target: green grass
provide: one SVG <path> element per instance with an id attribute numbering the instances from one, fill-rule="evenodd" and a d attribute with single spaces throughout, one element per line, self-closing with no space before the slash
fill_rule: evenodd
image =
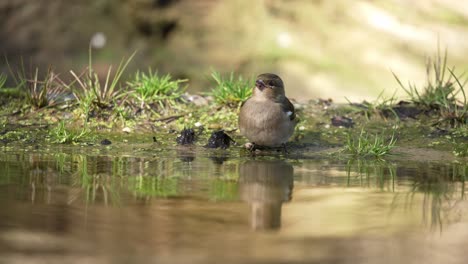
<path id="1" fill-rule="evenodd" d="M 464 125 L 453 129 L 452 131 L 452 135 L 455 137 L 464 138 L 468 138 L 468 125 Z"/>
<path id="2" fill-rule="evenodd" d="M 468 143 L 464 142 L 453 142 L 453 149 L 452 153 L 457 157 L 467 157 L 468 155 Z"/>
<path id="3" fill-rule="evenodd" d="M 399 85 L 407 94 L 413 103 L 422 107 L 427 111 L 437 111 L 439 119 L 435 124 L 447 124 L 451 127 L 457 127 L 461 125 L 467 124 L 468 114 L 468 108 L 464 86 L 467 80 L 461 82 L 460 77 L 455 74 L 454 69 L 447 68 L 447 50 L 442 57 L 439 49 L 434 59 L 429 58 L 426 63 L 426 67 L 427 83 L 420 93 L 415 85 L 410 83 L 406 87 L 394 72 L 393 74 Z M 462 101 L 458 100 L 461 96 Z"/>
<path id="4" fill-rule="evenodd" d="M 227 107 L 205 107 L 200 109 L 194 113 L 188 121 L 182 119 L 178 120 L 177 124 L 180 129 L 184 128 L 184 126 L 194 126 L 196 122 L 208 128 L 215 129 L 219 129 L 232 130 L 236 129 L 237 125 L 238 115 L 234 108 Z"/>
<path id="5" fill-rule="evenodd" d="M 393 134 L 390 139 L 385 139 L 384 135 L 371 135 L 367 133 L 362 129 L 359 135 L 356 137 L 349 134 L 348 135 L 346 143 L 342 151 L 357 157 L 374 157 L 379 158 L 384 156 L 390 154 L 391 150 L 395 147 L 396 140 Z"/>
<path id="6" fill-rule="evenodd" d="M 0 75 L 0 89 L 3 89 L 6 83 L 7 79 L 7 75 L 2 73 Z"/>
<path id="7" fill-rule="evenodd" d="M 62 99 L 67 89 L 67 86 L 59 77 L 57 73 L 56 75 L 50 66 L 43 80 L 38 80 L 38 68 L 36 68 L 33 78 L 26 82 L 27 85 L 26 100 L 29 105 L 36 108 L 40 108 L 53 106 L 61 102 L 63 102 Z"/>
<path id="8" fill-rule="evenodd" d="M 364 101 L 363 103 L 359 105 L 359 112 L 362 112 L 368 121 L 369 121 L 372 116 L 376 115 L 385 118 L 388 113 L 392 113 L 395 118 L 399 119 L 399 118 L 393 107 L 397 104 L 398 100 L 393 94 L 392 97 L 388 98 L 383 97 L 384 90 L 383 89 L 375 101 L 371 102 Z M 351 102 L 346 98 L 346 99 L 350 105 L 356 105 Z"/>
<path id="9" fill-rule="evenodd" d="M 462 101 L 456 101 L 454 104 L 448 105 L 445 108 L 441 109 L 441 122 L 447 122 L 453 127 L 466 127 L 468 124 L 468 107 L 466 95 L 465 91 L 464 86 L 468 80 L 467 79 L 462 83 L 452 70 L 448 70 L 454 79 L 458 87 L 457 93 L 461 93 Z"/>
<path id="10" fill-rule="evenodd" d="M 249 98 L 252 94 L 253 81 L 249 79 L 245 79 L 240 76 L 236 78 L 232 72 L 230 73 L 228 77 L 223 77 L 219 72 L 213 71 L 211 75 L 215 83 L 215 86 L 209 94 L 213 97 L 216 103 L 220 105 L 226 105 L 230 107 L 237 107 L 243 102 Z"/>
<path id="11" fill-rule="evenodd" d="M 24 64 L 23 59 L 21 59 L 21 64 L 19 68 L 17 69 L 13 69 L 13 68 L 9 61 L 7 57 L 5 55 L 5 61 L 10 74 L 11 80 L 12 78 L 15 85 L 15 89 L 22 91 L 26 91 L 26 87 L 27 79 Z"/>
<path id="12" fill-rule="evenodd" d="M 129 95 L 138 102 L 140 108 L 144 110 L 146 109 L 150 109 L 153 104 L 156 104 L 161 109 L 174 106 L 179 102 L 181 102 L 181 97 L 185 91 L 185 87 L 181 87 L 180 84 L 185 82 L 188 80 L 173 80 L 170 74 L 159 76 L 157 70 L 153 72 L 150 68 L 147 73 L 138 71 L 135 75 L 134 79 L 126 83 L 129 85 Z"/>
<path id="13" fill-rule="evenodd" d="M 118 99 L 121 99 L 125 94 L 122 89 L 118 89 L 118 85 L 123 73 L 128 65 L 135 55 L 135 51 L 126 61 L 123 57 L 114 75 L 112 72 L 112 66 L 109 67 L 106 75 L 105 80 L 100 80 L 98 75 L 93 68 L 92 62 L 91 47 L 89 53 L 89 60 L 87 70 L 78 75 L 73 71 L 70 72 L 74 78 L 74 82 L 70 86 L 76 99 L 77 99 L 81 109 L 86 114 L 90 112 L 90 107 L 96 106 L 100 109 L 104 109 L 112 107 Z"/>
<path id="14" fill-rule="evenodd" d="M 62 121 L 58 123 L 58 125 L 49 132 L 49 136 L 52 142 L 55 143 L 67 144 L 72 143 L 77 143 L 82 140 L 86 137 L 90 135 L 91 131 L 85 126 L 79 131 L 76 131 L 66 128 L 65 123 L 66 122 Z"/>
<path id="15" fill-rule="evenodd" d="M 64 101 L 63 98 L 67 89 L 67 85 L 60 79 L 58 74 L 53 71 L 52 67 L 49 67 L 46 74 L 43 79 L 39 77 L 39 68 L 36 67 L 34 71 L 30 73 L 32 75 L 28 77 L 22 60 L 18 69 L 13 69 L 8 60 L 5 58 L 11 77 L 16 85 L 13 89 L 20 91 L 24 96 L 26 100 L 26 104 L 36 109 L 46 107 L 54 106 Z M 3 80 L 0 78 L 0 89 L 6 83 L 6 75 Z"/>

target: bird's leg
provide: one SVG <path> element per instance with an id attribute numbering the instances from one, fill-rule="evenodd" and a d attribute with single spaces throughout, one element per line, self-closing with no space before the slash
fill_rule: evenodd
<path id="1" fill-rule="evenodd" d="M 287 149 L 286 143 L 283 143 L 281 146 L 283 154 L 289 154 L 289 151 Z"/>

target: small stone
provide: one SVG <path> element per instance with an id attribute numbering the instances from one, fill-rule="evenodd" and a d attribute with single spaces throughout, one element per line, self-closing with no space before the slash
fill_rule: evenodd
<path id="1" fill-rule="evenodd" d="M 67 120 L 71 119 L 73 118 L 73 114 L 69 112 L 64 112 L 62 115 L 62 119 Z"/>
<path id="2" fill-rule="evenodd" d="M 126 133 L 131 133 L 132 132 L 131 128 L 127 127 L 125 127 L 121 130 Z"/>
<path id="3" fill-rule="evenodd" d="M 208 100 L 202 96 L 198 95 L 187 95 L 189 94 L 185 95 L 187 100 L 192 103 L 196 105 L 197 106 L 201 106 L 208 105 Z"/>
<path id="4" fill-rule="evenodd" d="M 193 125 L 195 125 L 195 127 L 199 127 L 203 125 L 201 124 L 203 123 L 197 122 Z"/>
<path id="5" fill-rule="evenodd" d="M 334 116 L 331 120 L 331 124 L 334 126 L 341 127 L 350 128 L 354 126 L 354 123 L 352 119 L 348 117 L 342 116 Z"/>
<path id="6" fill-rule="evenodd" d="M 107 139 L 103 139 L 100 143 L 102 145 L 110 145 L 113 143 L 111 141 Z"/>

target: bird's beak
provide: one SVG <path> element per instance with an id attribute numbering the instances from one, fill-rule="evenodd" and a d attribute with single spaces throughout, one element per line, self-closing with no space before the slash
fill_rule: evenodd
<path id="1" fill-rule="evenodd" d="M 256 80 L 256 87 L 262 91 L 263 91 L 264 88 L 266 88 L 266 84 L 261 80 Z"/>

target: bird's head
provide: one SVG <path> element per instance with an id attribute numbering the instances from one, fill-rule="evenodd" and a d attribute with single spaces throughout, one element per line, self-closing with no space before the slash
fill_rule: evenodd
<path id="1" fill-rule="evenodd" d="M 264 97 L 270 99 L 276 99 L 279 97 L 285 96 L 284 86 L 283 82 L 280 77 L 274 74 L 270 73 L 265 73 L 257 76 L 254 91 L 254 96 L 259 96 Z"/>

